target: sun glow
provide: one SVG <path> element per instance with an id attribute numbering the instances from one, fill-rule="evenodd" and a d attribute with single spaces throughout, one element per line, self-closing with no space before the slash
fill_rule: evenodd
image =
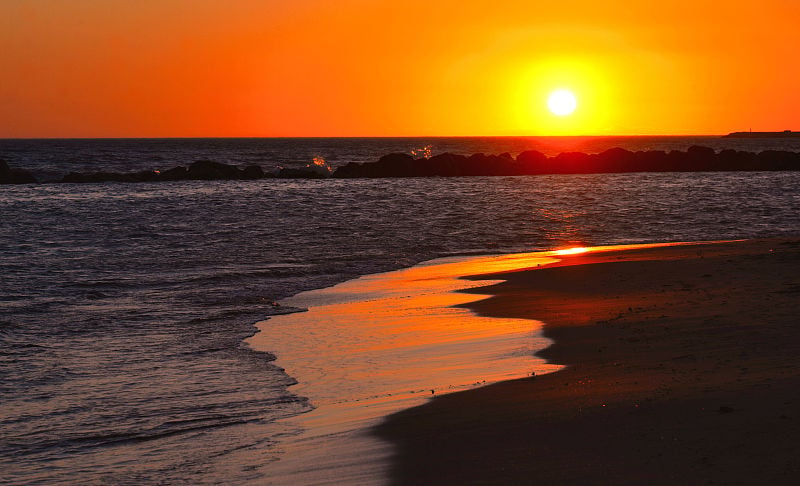
<path id="1" fill-rule="evenodd" d="M 604 63 L 602 58 L 589 54 L 579 56 L 566 53 L 559 53 L 532 62 L 520 70 L 516 77 L 509 76 L 511 85 L 508 91 L 508 105 L 513 107 L 513 121 L 530 135 L 543 136 L 569 136 L 592 135 L 608 133 L 615 125 L 620 114 L 618 93 L 616 89 L 619 67 L 613 63 Z M 557 115 L 550 109 L 549 100 L 559 90 L 568 91 L 575 100 L 575 109 L 569 115 Z"/>
<path id="2" fill-rule="evenodd" d="M 571 91 L 564 89 L 560 89 L 551 93 L 547 102 L 548 107 L 552 113 L 558 116 L 566 116 L 572 114 L 577 107 L 577 100 L 575 96 Z"/>

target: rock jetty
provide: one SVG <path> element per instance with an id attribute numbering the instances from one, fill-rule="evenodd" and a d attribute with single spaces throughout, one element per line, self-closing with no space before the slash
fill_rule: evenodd
<path id="1" fill-rule="evenodd" d="M 496 155 L 475 154 L 467 156 L 445 153 L 426 159 L 416 159 L 406 154 L 392 154 L 381 157 L 378 161 L 360 164 L 352 163 L 339 167 L 332 175 L 336 178 L 364 178 L 454 176 L 498 176 L 643 172 L 702 172 L 725 171 L 789 171 L 800 170 L 800 153 L 783 151 L 766 151 L 759 153 L 725 150 L 717 152 L 708 147 L 692 146 L 686 151 L 643 151 L 633 152 L 620 148 L 614 148 L 595 155 L 569 151 L 550 158 L 538 151 L 521 152 L 515 159 L 508 154 Z"/>
<path id="2" fill-rule="evenodd" d="M 771 150 L 758 153 L 732 150 L 716 151 L 707 147 L 693 146 L 684 151 L 629 151 L 618 147 L 595 154 L 567 152 L 551 157 L 537 151 L 524 151 L 515 158 L 507 153 L 496 155 L 475 154 L 468 156 L 449 153 L 438 154 L 429 158 L 416 158 L 409 154 L 395 153 L 386 155 L 374 162 L 345 164 L 332 171 L 327 167 L 311 164 L 303 168 L 282 168 L 268 173 L 256 164 L 244 168 L 208 160 L 198 160 L 187 167 L 181 166 L 162 171 L 156 170 L 128 173 L 104 172 L 79 173 L 71 172 L 58 181 L 62 183 L 148 182 L 204 180 L 255 180 L 269 178 L 293 179 L 350 178 L 458 177 L 479 176 L 518 176 L 523 175 L 657 172 L 777 171 L 800 171 L 800 152 L 778 151 Z M 0 184 L 14 184 L 37 183 L 36 178 L 26 170 L 11 168 L 0 159 Z"/>

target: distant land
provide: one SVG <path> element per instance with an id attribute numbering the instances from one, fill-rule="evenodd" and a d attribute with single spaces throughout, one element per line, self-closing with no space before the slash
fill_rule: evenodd
<path id="1" fill-rule="evenodd" d="M 746 132 L 732 132 L 722 138 L 800 138 L 800 132 L 789 130 L 783 130 L 785 131 L 771 132 L 754 132 L 750 131 Z"/>

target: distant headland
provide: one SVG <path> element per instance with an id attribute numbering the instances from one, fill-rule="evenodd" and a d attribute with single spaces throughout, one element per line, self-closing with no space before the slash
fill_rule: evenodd
<path id="1" fill-rule="evenodd" d="M 722 137 L 725 138 L 800 138 L 800 132 L 789 130 L 783 130 L 785 131 L 769 132 L 755 132 L 751 131 L 745 132 L 732 132 Z"/>

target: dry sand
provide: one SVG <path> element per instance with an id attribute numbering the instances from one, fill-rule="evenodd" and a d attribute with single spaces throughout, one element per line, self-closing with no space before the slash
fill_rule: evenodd
<path id="1" fill-rule="evenodd" d="M 638 250 L 589 253 L 564 257 L 560 264 L 524 271 L 479 277 L 483 279 L 503 279 L 507 282 L 469 291 L 493 296 L 467 305 L 483 316 L 538 319 L 545 322 L 544 334 L 556 343 L 539 354 L 552 362 L 570 365 L 561 371 L 439 397 L 424 405 L 394 414 L 374 432 L 397 445 L 392 474 L 396 484 L 671 484 L 800 484 L 800 327 L 797 314 L 800 304 L 800 241 L 764 240 Z"/>

